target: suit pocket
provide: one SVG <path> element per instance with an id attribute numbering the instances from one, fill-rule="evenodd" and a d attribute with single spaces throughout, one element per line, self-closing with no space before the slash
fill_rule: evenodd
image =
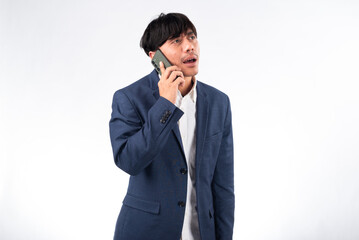
<path id="1" fill-rule="evenodd" d="M 123 199 L 123 204 L 129 207 L 137 209 L 145 212 L 154 214 L 158 215 L 160 210 L 160 204 L 159 202 L 144 200 L 127 194 L 124 200 Z"/>

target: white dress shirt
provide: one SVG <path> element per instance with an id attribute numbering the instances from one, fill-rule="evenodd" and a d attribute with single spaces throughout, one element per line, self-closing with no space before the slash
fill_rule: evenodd
<path id="1" fill-rule="evenodd" d="M 178 122 L 181 137 L 185 155 L 187 163 L 187 173 L 188 178 L 187 185 L 187 196 L 185 208 L 185 213 L 182 231 L 182 240 L 200 240 L 200 238 L 196 200 L 196 192 L 195 185 L 196 187 L 195 176 L 195 165 L 196 143 L 196 102 L 197 98 L 196 85 L 196 81 L 194 78 L 194 83 L 192 88 L 190 92 L 183 97 L 179 91 L 178 91 L 175 105 L 183 111 L 184 113 Z"/>

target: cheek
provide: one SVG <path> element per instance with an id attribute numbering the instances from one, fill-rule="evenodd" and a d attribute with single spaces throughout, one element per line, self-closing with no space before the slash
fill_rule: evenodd
<path id="1" fill-rule="evenodd" d="M 168 51 L 165 55 L 172 64 L 176 65 L 180 60 L 179 61 L 180 57 L 178 55 L 175 51 Z"/>
<path id="2" fill-rule="evenodd" d="M 172 57 L 173 60 L 172 61 L 174 65 L 178 65 L 182 63 L 181 60 L 181 55 L 175 54 L 173 54 Z"/>

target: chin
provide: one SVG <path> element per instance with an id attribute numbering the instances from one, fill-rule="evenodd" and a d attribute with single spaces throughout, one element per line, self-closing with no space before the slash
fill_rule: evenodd
<path id="1" fill-rule="evenodd" d="M 198 74 L 198 69 L 189 69 L 191 70 L 183 71 L 184 76 L 186 77 L 190 77 L 191 76 L 192 77 Z"/>

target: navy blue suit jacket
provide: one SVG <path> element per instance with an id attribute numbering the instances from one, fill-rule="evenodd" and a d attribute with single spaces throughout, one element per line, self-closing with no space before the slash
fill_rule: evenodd
<path id="1" fill-rule="evenodd" d="M 158 83 L 159 79 L 156 71 L 153 72 L 133 84 L 118 91 L 114 94 L 110 124 L 110 133 L 115 163 L 121 169 L 131 175 L 126 195 L 117 221 L 114 240 L 180 240 L 184 217 L 187 186 L 187 166 L 177 122 L 184 113 L 168 100 L 159 96 Z M 230 101 L 227 96 L 216 89 L 198 81 L 197 86 L 196 147 L 196 180 L 197 208 L 201 240 L 212 240 L 216 239 L 225 240 L 232 239 L 234 219 L 233 146 Z"/>

